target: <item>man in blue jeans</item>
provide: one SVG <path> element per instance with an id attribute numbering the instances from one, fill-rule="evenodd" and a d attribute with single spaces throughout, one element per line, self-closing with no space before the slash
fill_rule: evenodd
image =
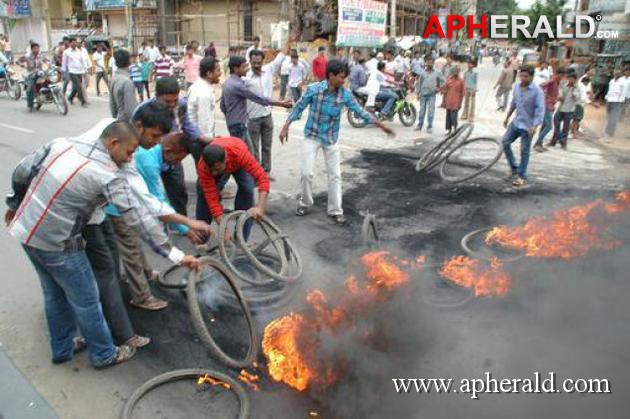
<path id="1" fill-rule="evenodd" d="M 53 363 L 62 363 L 71 360 L 75 352 L 86 347 L 78 344 L 75 338 L 77 324 L 85 340 L 91 364 L 97 368 L 112 366 L 130 359 L 135 353 L 135 348 L 125 345 L 115 347 L 100 304 L 96 281 L 85 252 L 81 231 L 96 208 L 108 201 L 116 206 L 129 225 L 134 226 L 139 234 L 154 251 L 175 263 L 199 270 L 200 263 L 195 257 L 186 255 L 170 243 L 159 221 L 140 204 L 126 179 L 120 175 L 121 168 L 131 161 L 133 154 L 139 143 L 138 133 L 128 122 L 114 121 L 101 130 L 100 138 L 94 143 L 85 143 L 73 138 L 57 138 L 26 157 L 16 167 L 12 179 L 13 193 L 8 196 L 5 220 L 13 237 L 19 240 L 38 274 L 44 295 L 44 303 L 50 337 Z"/>
<path id="2" fill-rule="evenodd" d="M 534 70 L 533 66 L 522 66 L 519 72 L 520 83 L 513 88 L 513 97 L 509 111 L 503 124 L 507 129 L 502 141 L 503 149 L 511 170 L 508 180 L 516 187 L 522 187 L 527 185 L 527 169 L 530 153 L 531 141 L 537 127 L 542 124 L 545 110 L 544 94 L 541 88 L 533 83 Z M 518 166 L 511 148 L 512 143 L 519 138 L 521 139 L 521 160 Z M 509 124 L 510 117 L 516 112 L 514 120 Z"/>
<path id="3" fill-rule="evenodd" d="M 432 133 L 432 127 L 435 113 L 436 95 L 445 81 L 441 72 L 433 70 L 433 59 L 427 56 L 425 63 L 425 69 L 418 77 L 416 83 L 416 92 L 418 96 L 419 104 L 419 117 L 416 131 L 421 131 L 423 127 L 425 116 L 428 109 L 427 130 L 428 133 Z"/>

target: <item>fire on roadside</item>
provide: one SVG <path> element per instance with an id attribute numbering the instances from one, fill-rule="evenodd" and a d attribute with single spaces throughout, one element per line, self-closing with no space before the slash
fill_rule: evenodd
<path id="1" fill-rule="evenodd" d="M 496 244 L 508 248 L 522 250 L 527 257 L 571 259 L 584 256 L 592 251 L 612 249 L 621 245 L 620 241 L 610 238 L 610 226 L 614 220 L 609 216 L 620 213 L 630 211 L 630 190 L 616 194 L 616 202 L 607 205 L 599 199 L 586 204 L 558 210 L 548 217 L 532 217 L 525 224 L 516 227 L 496 226 L 486 234 L 485 241 L 488 245 Z"/>
<path id="2" fill-rule="evenodd" d="M 260 391 L 260 379 L 259 375 L 255 374 L 249 372 L 244 369 L 243 368 L 240 372 L 238 379 L 246 384 L 254 391 Z"/>
<path id="3" fill-rule="evenodd" d="M 208 384 L 214 386 L 221 386 L 228 390 L 231 388 L 230 384 L 224 382 L 220 380 L 213 378 L 206 374 L 202 377 L 198 377 L 197 385 Z"/>

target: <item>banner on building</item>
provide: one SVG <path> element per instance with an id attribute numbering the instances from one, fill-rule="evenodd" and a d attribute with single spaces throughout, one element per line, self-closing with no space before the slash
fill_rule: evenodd
<path id="1" fill-rule="evenodd" d="M 124 9 L 126 1 L 124 0 L 83 0 L 84 5 L 85 5 L 84 9 L 87 11 L 109 10 L 114 9 Z M 134 8 L 156 8 L 156 0 L 130 0 L 130 6 Z"/>
<path id="2" fill-rule="evenodd" d="M 0 17 L 18 18 L 27 17 L 31 16 L 30 0 L 0 0 Z"/>
<path id="3" fill-rule="evenodd" d="M 387 40 L 386 32 L 387 3 L 368 0 L 338 0 L 338 24 L 336 45 L 343 47 L 378 47 L 384 45 Z"/>

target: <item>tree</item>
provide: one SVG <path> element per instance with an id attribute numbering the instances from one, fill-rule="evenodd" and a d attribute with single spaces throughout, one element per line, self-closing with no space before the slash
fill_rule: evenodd
<path id="1" fill-rule="evenodd" d="M 493 15 L 510 15 L 517 14 L 518 9 L 517 0 L 488 0 L 477 3 L 477 16 L 486 15 L 488 16 Z M 490 36 L 490 22 L 488 19 L 488 36 Z M 508 21 L 508 33 L 511 33 L 511 25 Z"/>
<path id="2" fill-rule="evenodd" d="M 565 5 L 567 4 L 567 0 L 537 0 L 530 8 L 523 11 L 523 14 L 529 17 L 531 22 L 528 28 L 529 33 L 532 34 L 536 26 L 536 24 L 540 16 L 546 16 L 553 30 L 555 30 L 556 20 L 557 16 L 565 17 Z M 533 40 L 527 39 L 519 31 L 518 38 L 520 42 L 535 43 L 539 47 L 541 47 L 551 40 L 545 32 Z"/>

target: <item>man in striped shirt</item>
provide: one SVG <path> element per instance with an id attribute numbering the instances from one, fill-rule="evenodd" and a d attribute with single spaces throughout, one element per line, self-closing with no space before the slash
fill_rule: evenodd
<path id="1" fill-rule="evenodd" d="M 70 361 L 77 347 L 74 341 L 77 324 L 86 342 L 91 364 L 97 368 L 108 367 L 130 359 L 135 353 L 134 349 L 125 345 L 118 347 L 114 346 L 111 333 L 103 316 L 94 275 L 85 253 L 81 231 L 96 209 L 109 202 L 115 205 L 129 225 L 133 226 L 139 234 L 155 252 L 192 269 L 199 269 L 200 263 L 195 257 L 186 255 L 170 244 L 161 224 L 137 198 L 126 178 L 121 173 L 131 160 L 139 142 L 139 134 L 129 122 L 115 121 L 105 125 L 101 123 L 91 131 L 100 132 L 95 141 L 88 141 L 92 134 L 74 138 L 57 138 L 23 159 L 15 169 L 12 180 L 13 192 L 7 198 L 8 210 L 5 217 L 11 235 L 19 240 L 38 274 L 42 287 L 54 364 Z M 167 221 L 180 222 L 179 217 L 166 217 Z"/>
<path id="2" fill-rule="evenodd" d="M 142 71 L 142 67 L 138 60 L 138 54 L 134 53 L 130 55 L 132 64 L 129 68 L 130 77 L 137 91 L 140 98 L 140 102 L 144 100 L 143 93 L 144 86 L 143 82 Z"/>
<path id="3" fill-rule="evenodd" d="M 173 74 L 174 61 L 166 52 L 166 46 L 160 46 L 159 51 L 160 55 L 154 62 L 154 66 L 155 76 L 156 80 L 162 78 L 167 77 L 171 77 Z"/>

